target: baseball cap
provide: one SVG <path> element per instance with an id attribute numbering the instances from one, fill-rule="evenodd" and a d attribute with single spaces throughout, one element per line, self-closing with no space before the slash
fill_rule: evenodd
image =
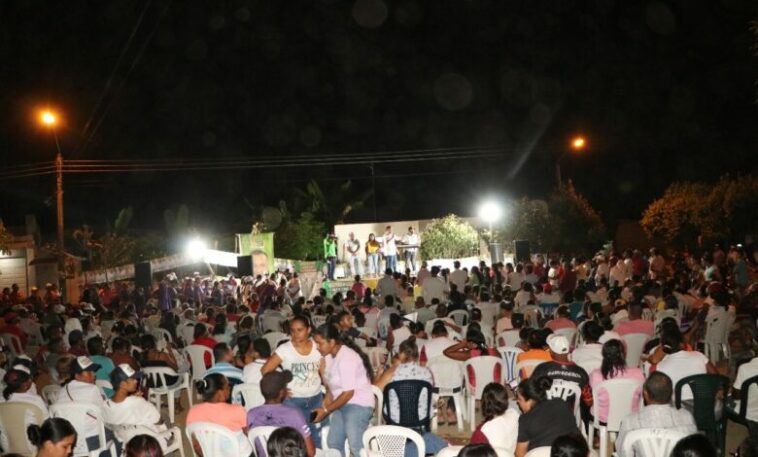
<path id="1" fill-rule="evenodd" d="M 270 399 L 276 397 L 282 389 L 286 388 L 287 384 L 292 381 L 293 377 L 291 372 L 288 369 L 283 371 L 273 371 L 266 374 L 261 378 L 260 385 L 262 395 L 266 399 Z"/>
<path id="2" fill-rule="evenodd" d="M 72 365 L 72 372 L 76 374 L 87 371 L 97 372 L 101 367 L 101 365 L 94 363 L 89 357 L 83 356 L 78 356 Z"/>
<path id="3" fill-rule="evenodd" d="M 551 352 L 558 354 L 569 354 L 569 343 L 567 338 L 562 335 L 552 334 L 547 337 L 547 343 L 549 347 Z"/>
<path id="4" fill-rule="evenodd" d="M 120 364 L 111 372 L 110 377 L 111 383 L 114 389 L 118 389 L 119 385 L 124 381 L 131 378 L 140 379 L 140 373 L 132 368 L 130 365 L 123 363 L 125 364 Z"/>

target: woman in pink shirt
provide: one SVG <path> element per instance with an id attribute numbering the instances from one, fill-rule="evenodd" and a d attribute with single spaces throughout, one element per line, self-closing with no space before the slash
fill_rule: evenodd
<path id="1" fill-rule="evenodd" d="M 601 382 L 612 379 L 632 379 L 640 381 L 640 386 L 634 393 L 632 411 L 636 412 L 639 406 L 641 393 L 642 383 L 646 380 L 641 369 L 634 367 L 627 367 L 625 359 L 625 350 L 622 342 L 618 340 L 615 339 L 607 341 L 603 346 L 602 351 L 602 361 L 601 368 L 593 370 L 590 374 L 590 385 L 593 392 Z M 609 401 L 608 392 L 604 390 L 597 391 L 598 406 L 596 404 L 600 422 L 606 422 L 609 408 Z"/>
<path id="2" fill-rule="evenodd" d="M 357 456 L 363 447 L 362 440 L 363 434 L 369 426 L 369 420 L 373 414 L 374 402 L 372 387 L 372 368 L 366 355 L 351 341 L 342 337 L 338 327 L 332 324 L 324 324 L 314 332 L 314 340 L 325 361 L 325 370 L 324 377 L 328 390 L 322 407 L 315 411 L 316 416 L 313 422 L 318 423 L 330 416 L 330 430 L 327 441 L 329 448 L 338 450 L 343 457 L 345 440 L 347 440 L 352 455 Z"/>

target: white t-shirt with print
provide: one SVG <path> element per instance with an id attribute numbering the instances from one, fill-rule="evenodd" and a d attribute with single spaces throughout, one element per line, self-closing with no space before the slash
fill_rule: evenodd
<path id="1" fill-rule="evenodd" d="M 300 398 L 312 397 L 318 394 L 321 390 L 321 380 L 319 372 L 320 361 L 322 357 L 317 348 L 315 342 L 312 342 L 312 347 L 310 353 L 304 356 L 297 352 L 292 342 L 288 342 L 277 347 L 275 353 L 282 361 L 281 365 L 283 369 L 291 371 L 294 379 L 287 385 L 293 397 Z"/>

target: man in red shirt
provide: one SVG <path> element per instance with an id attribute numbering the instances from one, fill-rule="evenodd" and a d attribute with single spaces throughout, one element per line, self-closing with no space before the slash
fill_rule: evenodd
<path id="1" fill-rule="evenodd" d="M 194 333 L 195 338 L 192 343 L 194 345 L 202 345 L 208 347 L 213 350 L 217 343 L 217 341 L 208 335 L 208 330 L 205 324 L 199 323 L 195 326 Z M 206 368 L 210 367 L 212 364 L 211 354 L 206 352 L 204 356 L 204 361 L 206 365 Z"/>
<path id="2" fill-rule="evenodd" d="M 628 305 L 628 312 L 629 320 L 620 322 L 616 324 L 615 331 L 622 336 L 626 334 L 637 333 L 643 333 L 648 335 L 652 338 L 654 334 L 655 327 L 653 321 L 643 320 L 642 317 L 642 305 L 637 302 L 633 302 Z"/>
<path id="3" fill-rule="evenodd" d="M 5 315 L 5 321 L 6 325 L 3 328 L 3 332 L 11 334 L 17 336 L 19 339 L 22 347 L 18 348 L 14 348 L 20 353 L 23 353 L 26 346 L 27 340 L 27 334 L 23 331 L 19 325 L 20 321 L 16 313 L 12 312 Z"/>

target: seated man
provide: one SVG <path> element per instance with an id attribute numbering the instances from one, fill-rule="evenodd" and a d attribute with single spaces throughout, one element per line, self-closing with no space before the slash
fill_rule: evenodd
<path id="1" fill-rule="evenodd" d="M 585 406 L 585 413 L 582 417 L 586 417 L 592 402 L 592 392 L 589 383 L 589 377 L 585 370 L 573 362 L 569 360 L 569 344 L 568 339 L 563 335 L 552 334 L 547 337 L 547 342 L 551 359 L 537 366 L 532 373 L 532 376 L 537 378 L 543 376 L 550 377 L 553 381 L 559 380 L 576 384 L 581 389 L 582 395 L 582 399 L 575 399 L 573 395 L 564 399 L 573 406 L 576 401 L 582 400 Z"/>
<path id="2" fill-rule="evenodd" d="M 244 383 L 259 383 L 262 377 L 261 369 L 271 356 L 271 350 L 270 345 L 265 338 L 257 338 L 252 343 L 252 350 L 253 361 L 244 366 L 243 371 L 243 379 Z"/>
<path id="3" fill-rule="evenodd" d="M 728 407 L 738 413 L 740 409 L 740 403 L 741 391 L 743 388 L 743 383 L 747 380 L 758 375 L 758 357 L 757 357 L 739 366 L 733 385 L 732 397 L 733 401 L 729 402 Z M 754 384 L 749 387 L 749 401 L 746 410 L 746 414 L 747 424 L 750 436 L 758 436 L 758 387 Z"/>
<path id="4" fill-rule="evenodd" d="M 616 443 L 616 448 L 620 457 L 625 457 L 622 453 L 626 434 L 634 430 L 645 428 L 659 428 L 672 429 L 689 435 L 698 432 L 692 414 L 684 408 L 677 409 L 671 405 L 671 401 L 673 393 L 673 386 L 670 378 L 662 372 L 653 372 L 643 385 L 643 396 L 646 406 L 642 408 L 636 413 L 631 414 L 622 420 Z"/>
<path id="5" fill-rule="evenodd" d="M 207 376 L 214 373 L 219 373 L 226 377 L 229 381 L 231 385 L 238 384 L 243 382 L 243 374 L 242 370 L 233 365 L 234 355 L 230 347 L 225 343 L 219 343 L 214 346 L 213 352 L 216 363 L 207 370 L 204 376 Z"/>
<path id="6" fill-rule="evenodd" d="M 283 400 L 287 398 L 288 392 L 287 384 L 293 379 L 290 370 L 269 372 L 262 377 L 260 381 L 261 392 L 265 400 L 265 404 L 251 409 L 247 414 L 247 423 L 248 429 L 261 426 L 290 427 L 300 432 L 305 440 L 307 457 L 315 456 L 315 447 L 310 430 L 300 410 L 283 404 Z M 258 443 L 254 443 L 258 452 Z"/>

